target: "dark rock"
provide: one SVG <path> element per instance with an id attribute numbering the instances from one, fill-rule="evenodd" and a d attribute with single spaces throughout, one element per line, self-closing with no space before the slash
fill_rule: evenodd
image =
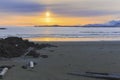
<path id="1" fill-rule="evenodd" d="M 35 63 L 34 61 L 34 65 L 37 65 L 36 61 Z"/>
<path id="2" fill-rule="evenodd" d="M 15 65 L 4 65 L 0 66 L 0 68 L 4 68 L 7 67 L 8 69 L 12 69 L 10 68 L 15 67 Z"/>
<path id="3" fill-rule="evenodd" d="M 38 53 L 37 54 L 35 50 L 33 50 L 29 52 L 30 53 L 25 56 L 31 56 L 35 58 L 37 58 L 41 55 Z"/>
<path id="4" fill-rule="evenodd" d="M 23 69 L 27 69 L 27 66 L 22 66 Z"/>
<path id="5" fill-rule="evenodd" d="M 50 52 L 54 52 L 54 50 L 49 50 Z"/>
<path id="6" fill-rule="evenodd" d="M 48 47 L 58 47 L 50 44 L 36 44 L 32 42 L 30 42 L 27 40 L 23 40 L 22 38 L 16 37 L 7 37 L 9 38 L 1 39 L 0 40 L 0 57 L 9 58 L 19 57 L 25 54 L 26 50 L 31 47 L 33 47 L 35 49 L 40 49 Z M 35 51 L 31 51 L 28 55 L 28 56 L 39 57 L 40 54 L 36 53 Z"/>
<path id="7" fill-rule="evenodd" d="M 40 55 L 40 57 L 44 58 L 48 58 L 48 55 Z"/>
<path id="8" fill-rule="evenodd" d="M 36 48 L 40 49 L 48 47 L 57 47 L 57 46 L 49 44 L 42 44 L 40 45 L 36 44 Z"/>

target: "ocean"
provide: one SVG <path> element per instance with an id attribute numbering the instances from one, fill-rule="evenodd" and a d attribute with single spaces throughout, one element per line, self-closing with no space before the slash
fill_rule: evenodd
<path id="1" fill-rule="evenodd" d="M 13 37 L 21 37 L 25 39 L 27 39 L 31 41 L 120 41 L 120 27 L 4 27 L 7 29 L 0 30 L 0 38 Z"/>

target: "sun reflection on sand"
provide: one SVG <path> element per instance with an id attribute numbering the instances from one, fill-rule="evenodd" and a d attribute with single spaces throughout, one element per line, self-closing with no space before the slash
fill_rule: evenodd
<path id="1" fill-rule="evenodd" d="M 36 41 L 49 42 L 67 42 L 71 41 L 69 42 L 80 41 L 114 41 L 120 40 L 120 36 L 117 40 L 116 39 L 105 37 L 107 38 L 100 38 L 102 37 L 98 38 L 92 38 L 94 37 L 88 38 L 63 38 L 49 37 L 40 37 L 36 38 L 24 38 L 27 39 L 30 41 Z"/>
<path id="2" fill-rule="evenodd" d="M 31 41 L 38 41 L 49 42 L 53 42 L 51 41 L 55 42 L 59 42 L 57 41 L 63 42 L 65 42 L 68 41 L 66 42 L 71 41 L 99 41 L 101 39 L 95 38 L 57 38 L 45 37 L 42 37 L 38 38 L 27 38 Z"/>

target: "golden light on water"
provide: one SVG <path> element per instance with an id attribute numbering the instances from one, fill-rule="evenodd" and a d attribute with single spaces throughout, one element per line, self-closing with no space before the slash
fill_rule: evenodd
<path id="1" fill-rule="evenodd" d="M 103 38 L 105 39 L 101 38 L 60 38 L 48 37 L 44 37 L 38 38 L 40 37 L 36 38 L 29 38 L 30 41 L 37 41 L 50 42 L 54 42 L 58 41 L 63 42 L 68 41 L 66 42 L 71 41 L 73 42 L 74 41 L 98 41 L 102 40 L 100 41 L 105 40 L 110 40 L 111 38 Z M 27 38 L 26 37 L 26 39 L 27 39 Z M 112 38 L 112 39 L 113 39 L 114 38 Z"/>

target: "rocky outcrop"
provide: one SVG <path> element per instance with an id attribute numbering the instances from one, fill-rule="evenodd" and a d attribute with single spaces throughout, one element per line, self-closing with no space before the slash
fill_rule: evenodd
<path id="1" fill-rule="evenodd" d="M 35 49 L 41 49 L 47 47 L 58 47 L 50 44 L 38 44 L 31 42 L 30 42 L 27 40 L 23 40 L 22 38 L 14 37 L 7 37 L 9 38 L 1 39 L 0 40 L 0 57 L 8 58 L 19 57 L 25 54 L 26 50 L 31 47 L 33 47 Z M 34 51 L 31 52 L 31 50 L 29 55 L 28 53 L 29 56 L 37 57 L 41 54 L 39 54 Z"/>

